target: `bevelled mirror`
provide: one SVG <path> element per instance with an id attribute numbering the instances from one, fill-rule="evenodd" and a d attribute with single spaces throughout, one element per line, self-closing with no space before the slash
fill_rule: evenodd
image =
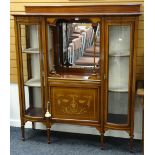
<path id="1" fill-rule="evenodd" d="M 53 70 L 61 74 L 70 73 L 75 74 L 80 73 L 86 74 L 90 74 L 94 71 L 98 73 L 99 73 L 100 59 L 100 24 L 91 22 L 92 21 L 86 18 L 86 19 L 73 18 L 75 19 L 55 19 L 55 22 L 47 24 L 48 40 L 48 55 L 49 55 L 48 59 L 49 73 L 53 72 Z"/>

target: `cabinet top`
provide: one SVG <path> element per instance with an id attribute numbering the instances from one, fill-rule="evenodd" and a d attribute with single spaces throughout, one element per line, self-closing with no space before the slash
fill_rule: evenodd
<path id="1" fill-rule="evenodd" d="M 46 16 L 50 15 L 55 16 L 74 16 L 95 15 L 99 15 L 97 16 L 104 15 L 139 15 L 141 14 L 140 9 L 140 5 L 142 4 L 107 4 L 103 5 L 65 5 L 57 5 L 39 6 L 40 5 L 25 6 L 25 12 L 23 13 L 19 13 L 17 12 L 13 14 L 14 16 L 23 15 L 29 16 L 33 15 Z"/>

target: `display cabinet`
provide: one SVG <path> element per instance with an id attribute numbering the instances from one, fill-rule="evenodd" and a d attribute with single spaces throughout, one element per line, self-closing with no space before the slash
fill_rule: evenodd
<path id="1" fill-rule="evenodd" d="M 50 129 L 53 123 L 60 123 L 75 124 L 95 127 L 101 133 L 101 143 L 103 146 L 104 138 L 104 133 L 108 130 L 123 130 L 128 132 L 130 137 L 130 144 L 131 150 L 133 145 L 134 113 L 135 79 L 136 67 L 136 57 L 137 35 L 138 15 L 140 15 L 140 4 L 134 4 L 132 5 L 108 5 L 68 6 L 25 6 L 25 13 L 14 13 L 15 23 L 17 58 L 19 91 L 22 137 L 24 140 L 24 126 L 27 121 L 31 121 L 34 129 L 34 122 L 41 122 L 47 127 L 48 143 L 50 143 Z"/>

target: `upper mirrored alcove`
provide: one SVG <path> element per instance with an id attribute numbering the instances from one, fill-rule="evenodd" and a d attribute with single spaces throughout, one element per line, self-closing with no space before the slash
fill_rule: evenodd
<path id="1" fill-rule="evenodd" d="M 49 23 L 47 26 L 48 32 L 47 30 L 48 42 L 48 57 L 49 73 L 53 72 L 54 71 L 61 73 L 71 73 L 75 74 L 79 72 L 86 73 L 91 73 L 95 70 L 98 72 L 100 64 L 100 24 L 98 23 L 94 23 L 87 19 L 80 20 L 79 18 L 74 18 L 76 19 L 56 19 L 56 20 L 53 25 L 53 23 Z"/>

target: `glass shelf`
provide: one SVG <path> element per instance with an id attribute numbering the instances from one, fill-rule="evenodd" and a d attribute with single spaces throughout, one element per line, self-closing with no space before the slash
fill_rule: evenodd
<path id="1" fill-rule="evenodd" d="M 112 57 L 126 57 L 130 56 L 130 51 L 126 50 L 128 51 L 115 52 L 113 52 L 109 53 L 109 56 Z"/>
<path id="2" fill-rule="evenodd" d="M 40 79 L 34 78 L 31 79 L 25 82 L 25 86 L 34 87 L 41 87 L 41 84 Z"/>
<path id="3" fill-rule="evenodd" d="M 21 51 L 24 53 L 37 54 L 39 54 L 39 48 L 28 48 Z"/>
<path id="4" fill-rule="evenodd" d="M 115 87 L 111 88 L 113 87 L 109 88 L 109 91 L 116 92 L 128 92 L 128 87 L 123 87 L 117 88 Z"/>

